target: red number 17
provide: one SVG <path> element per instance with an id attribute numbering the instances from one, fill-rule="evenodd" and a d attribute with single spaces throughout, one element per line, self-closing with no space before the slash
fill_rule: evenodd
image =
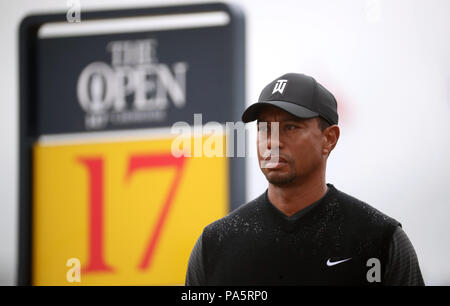
<path id="1" fill-rule="evenodd" d="M 103 223 L 103 157 L 80 157 L 76 159 L 87 168 L 89 176 L 89 241 L 87 266 L 83 268 L 83 272 L 105 272 L 114 270 L 112 267 L 106 264 L 104 258 Z M 170 154 L 155 154 L 135 155 L 129 156 L 126 178 L 127 182 L 136 171 L 160 167 L 169 167 L 171 166 L 176 168 L 175 176 L 170 187 L 156 223 L 151 233 L 147 248 L 138 267 L 143 270 L 149 267 L 163 227 L 169 210 L 181 178 L 185 159 L 182 157 L 177 158 Z"/>

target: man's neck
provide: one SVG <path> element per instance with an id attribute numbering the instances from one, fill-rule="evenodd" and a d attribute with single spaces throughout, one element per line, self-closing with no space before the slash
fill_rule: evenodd
<path id="1" fill-rule="evenodd" d="M 324 196 L 328 188 L 325 182 L 325 177 L 324 175 L 312 180 L 311 179 L 286 186 L 277 186 L 269 183 L 268 190 L 268 196 L 271 203 L 279 210 L 286 215 L 290 216 L 315 202 Z"/>

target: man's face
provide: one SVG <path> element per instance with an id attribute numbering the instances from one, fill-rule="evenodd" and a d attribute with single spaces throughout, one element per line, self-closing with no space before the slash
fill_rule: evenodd
<path id="1" fill-rule="evenodd" d="M 303 179 L 307 179 L 309 175 L 318 170 L 323 164 L 326 159 L 323 154 L 323 133 L 319 128 L 317 118 L 303 119 L 298 118 L 281 109 L 271 106 L 265 106 L 261 111 L 259 115 L 257 124 L 258 128 L 257 142 L 258 146 L 258 158 L 261 169 L 263 173 L 271 184 L 279 186 L 287 185 Z M 278 122 L 278 138 L 275 132 L 271 127 L 272 122 Z M 266 122 L 266 128 L 260 124 Z M 277 161 L 272 163 L 267 160 L 272 160 Z M 274 152 L 278 147 L 278 154 Z M 278 139 L 273 140 L 274 136 Z"/>

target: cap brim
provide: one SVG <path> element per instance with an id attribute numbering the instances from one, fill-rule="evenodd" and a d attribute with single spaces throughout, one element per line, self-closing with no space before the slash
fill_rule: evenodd
<path id="1" fill-rule="evenodd" d="M 248 107 L 244 112 L 242 116 L 242 122 L 247 123 L 256 120 L 260 111 L 263 106 L 269 105 L 274 106 L 286 111 L 291 114 L 297 117 L 302 118 L 311 118 L 319 116 L 319 114 L 308 109 L 302 106 L 298 105 L 294 103 L 283 101 L 269 101 L 265 102 L 258 102 Z"/>

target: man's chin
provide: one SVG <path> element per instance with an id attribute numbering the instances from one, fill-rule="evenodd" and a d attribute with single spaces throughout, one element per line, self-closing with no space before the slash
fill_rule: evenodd
<path id="1" fill-rule="evenodd" d="M 289 185 L 294 182 L 295 178 L 295 175 L 279 175 L 270 174 L 266 175 L 266 178 L 270 184 L 274 185 L 278 187 L 281 187 Z"/>

